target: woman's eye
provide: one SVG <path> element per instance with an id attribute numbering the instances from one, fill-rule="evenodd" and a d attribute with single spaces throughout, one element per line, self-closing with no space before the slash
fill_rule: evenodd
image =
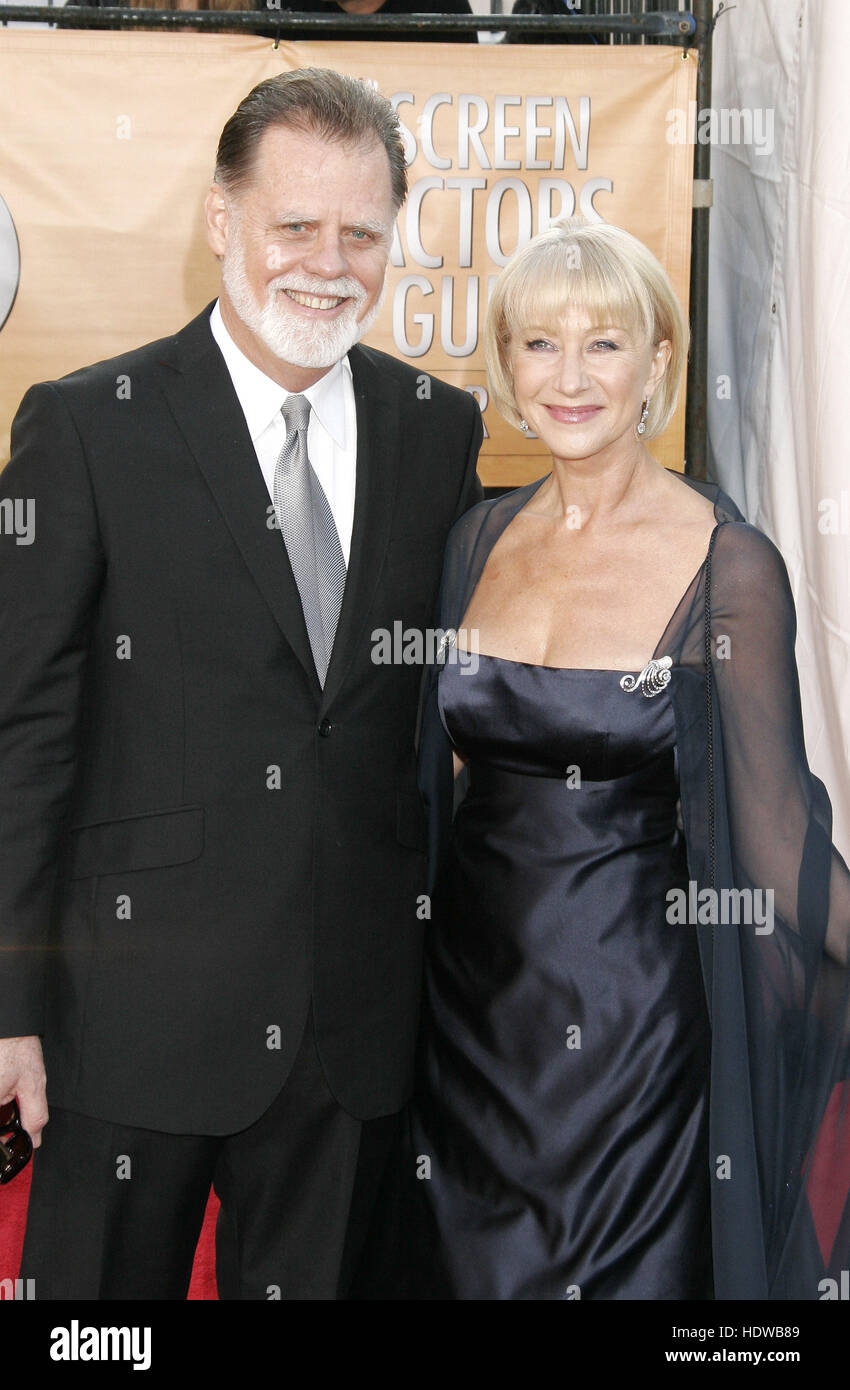
<path id="1" fill-rule="evenodd" d="M 553 346 L 549 340 L 539 338 L 526 341 L 526 348 L 530 350 L 539 350 L 548 349 Z"/>
<path id="2" fill-rule="evenodd" d="M 610 340 L 598 340 L 592 345 L 595 347 L 600 347 L 616 351 L 618 349 L 618 345 Z"/>

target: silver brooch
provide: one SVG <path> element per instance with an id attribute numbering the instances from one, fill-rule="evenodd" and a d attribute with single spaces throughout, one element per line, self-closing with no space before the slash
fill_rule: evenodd
<path id="1" fill-rule="evenodd" d="M 627 694 L 640 687 L 645 698 L 651 698 L 656 695 L 670 683 L 671 675 L 672 658 L 667 655 L 658 659 L 651 659 L 637 676 L 627 674 L 620 679 L 620 686 Z"/>
<path id="2" fill-rule="evenodd" d="M 443 633 L 438 644 L 436 652 L 436 661 L 439 662 L 443 659 L 447 649 L 455 645 L 457 637 L 457 630 L 453 629 L 448 629 Z"/>

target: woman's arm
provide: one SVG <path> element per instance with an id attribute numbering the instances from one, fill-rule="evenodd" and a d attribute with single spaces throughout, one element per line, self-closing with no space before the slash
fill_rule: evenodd
<path id="1" fill-rule="evenodd" d="M 748 525 L 731 523 L 718 532 L 712 582 L 712 665 L 726 773 L 726 795 L 736 884 L 771 892 L 774 914 L 798 940 L 797 944 L 811 965 L 813 949 L 846 968 L 850 959 L 850 871 L 831 841 L 831 807 L 824 787 L 808 768 L 795 653 L 796 617 L 787 571 L 778 549 L 760 532 Z"/>
<path id="2" fill-rule="evenodd" d="M 850 1255 L 850 1129 L 844 1117 L 850 1093 L 850 871 L 832 842 L 831 807 L 826 790 L 807 764 L 795 650 L 796 616 L 786 569 L 779 551 L 762 533 L 742 522 L 721 525 L 715 544 L 711 580 L 711 652 L 717 889 L 729 897 L 712 930 L 712 1130 L 717 1150 L 732 1156 L 732 1182 L 713 1187 L 716 1289 L 740 1287 L 736 1268 L 763 1269 L 769 1299 L 818 1299 L 821 1276 L 847 1266 Z"/>

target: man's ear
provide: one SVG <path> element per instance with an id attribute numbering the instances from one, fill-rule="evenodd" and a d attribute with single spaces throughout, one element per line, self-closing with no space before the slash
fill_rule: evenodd
<path id="1" fill-rule="evenodd" d="M 204 204 L 206 237 L 209 247 L 220 260 L 225 253 L 230 217 L 228 206 L 223 190 L 220 185 L 213 183 L 209 191 Z"/>

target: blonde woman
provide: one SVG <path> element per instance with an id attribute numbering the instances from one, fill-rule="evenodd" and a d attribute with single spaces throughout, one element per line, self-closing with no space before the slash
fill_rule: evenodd
<path id="1" fill-rule="evenodd" d="M 413 1153 L 430 1178 L 415 1184 L 434 1237 L 424 1295 L 476 1299 L 606 1299 L 819 1298 L 819 1280 L 848 1264 L 848 1123 L 838 1118 L 846 1094 L 850 877 L 830 838 L 829 801 L 806 765 L 794 654 L 794 609 L 781 555 L 719 489 L 664 470 L 647 447 L 672 415 L 687 350 L 687 327 L 664 269 L 643 245 L 620 228 L 571 219 L 538 236 L 512 259 L 494 288 L 486 331 L 491 392 L 507 420 L 540 436 L 552 454 L 551 472 L 536 482 L 471 509 L 453 528 L 445 563 L 438 625 L 450 634 L 425 690 L 420 778 L 431 816 L 433 900 L 418 1092 L 412 1114 Z"/>

